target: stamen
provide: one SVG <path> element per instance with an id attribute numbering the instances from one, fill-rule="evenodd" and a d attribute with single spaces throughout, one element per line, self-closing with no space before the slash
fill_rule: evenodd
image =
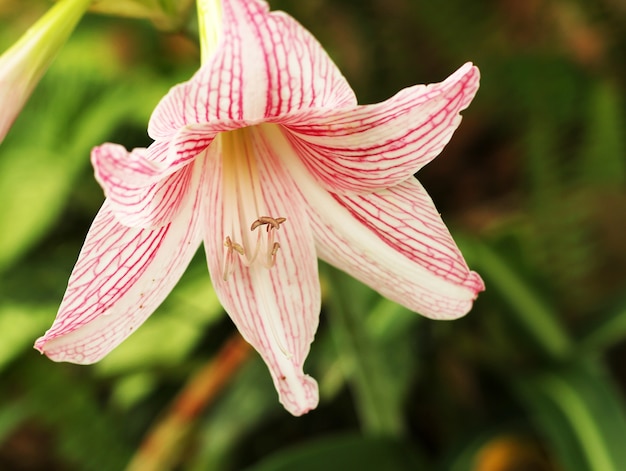
<path id="1" fill-rule="evenodd" d="M 230 236 L 225 237 L 224 246 L 227 248 L 224 263 L 224 280 L 226 280 L 234 268 L 234 252 L 237 252 L 241 257 L 241 261 L 245 266 L 250 267 L 261 253 L 260 262 L 263 266 L 269 269 L 275 265 L 276 261 L 276 256 L 280 247 L 279 243 L 274 241 L 275 236 L 274 231 L 279 229 L 281 224 L 288 220 L 283 217 L 274 218 L 269 216 L 261 216 L 251 224 L 250 230 L 253 231 L 262 226 L 267 226 L 266 231 L 267 235 L 264 237 L 262 232 L 259 232 L 254 248 L 251 253 L 244 248 L 240 243 L 233 242 Z"/>
<path id="2" fill-rule="evenodd" d="M 272 246 L 272 248 L 269 254 L 268 261 L 269 268 L 273 267 L 275 265 L 276 261 L 276 255 L 280 247 L 280 245 L 278 242 L 274 242 Z"/>
<path id="3" fill-rule="evenodd" d="M 271 256 L 275 256 L 278 251 L 280 247 L 280 244 L 277 242 L 276 241 L 273 245 L 272 250 L 270 254 Z"/>
<path id="4" fill-rule="evenodd" d="M 224 281 L 227 281 L 228 277 L 232 271 L 233 267 L 233 254 L 234 246 L 231 239 L 228 235 L 224 240 L 224 245 L 227 249 L 224 259 L 223 273 L 223 277 Z"/>

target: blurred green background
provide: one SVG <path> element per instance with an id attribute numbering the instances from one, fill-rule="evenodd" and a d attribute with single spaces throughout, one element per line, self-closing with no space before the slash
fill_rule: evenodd
<path id="1" fill-rule="evenodd" d="M 85 234 L 103 199 L 89 163 L 90 148 L 108 140 L 132 148 L 150 144 L 145 130 L 152 109 L 171 86 L 190 77 L 200 63 L 192 15 L 155 25 L 147 20 L 88 14 L 45 77 L 0 148 L 0 471 L 148 470 L 269 470 L 616 471 L 626 470 L 626 132 L 626 4 L 621 0 L 309 0 L 275 1 L 270 6 L 290 13 L 317 36 L 347 77 L 362 104 L 379 101 L 412 84 L 439 81 L 470 59 L 482 69 L 481 88 L 448 148 L 419 174 L 458 241 L 471 267 L 483 275 L 487 287 L 468 316 L 455 322 L 430 322 L 387 301 L 360 285 L 325 268 L 322 272 L 325 294 L 321 325 L 305 369 L 320 382 L 320 408 L 301 418 L 293 418 L 281 408 L 263 362 L 241 342 L 213 294 L 202 253 L 164 304 L 138 332 L 100 363 L 89 367 L 53 363 L 32 349 L 33 341 L 51 325 Z M 51 5 L 36 0 L 0 0 L 0 50 L 4 50 Z M 175 33 L 161 30 L 177 23 L 188 26 Z"/>

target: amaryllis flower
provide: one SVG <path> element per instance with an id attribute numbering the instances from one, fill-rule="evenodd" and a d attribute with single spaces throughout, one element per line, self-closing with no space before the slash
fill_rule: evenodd
<path id="1" fill-rule="evenodd" d="M 92 0 L 61 0 L 55 5 L 42 17 L 9 49 L 0 58 L 0 143 L 2 141 L 35 87 L 46 70 L 79 21 Z"/>
<path id="2" fill-rule="evenodd" d="M 434 319 L 452 319 L 466 314 L 484 283 L 476 273 L 470 271 L 429 197 L 413 174 L 439 154 L 460 122 L 459 112 L 468 106 L 478 87 L 479 71 L 468 63 L 440 84 L 411 86 L 380 104 L 358 106 L 351 88 L 317 41 L 292 18 L 281 12 L 271 12 L 262 0 L 222 0 L 223 24 L 218 47 L 191 80 L 173 88 L 156 107 L 147 130 L 155 142 L 148 148 L 128 152 L 120 146 L 106 143 L 91 153 L 96 175 L 107 197 L 89 232 L 52 329 L 36 342 L 36 348 L 54 360 L 88 364 L 99 360 L 127 337 L 157 308 L 178 280 L 202 241 L 212 282 L 222 304 L 246 340 L 258 350 L 268 366 L 283 406 L 297 416 L 317 406 L 317 383 L 302 370 L 319 321 L 320 295 L 317 265 L 318 257 L 358 278 L 385 296 Z"/>

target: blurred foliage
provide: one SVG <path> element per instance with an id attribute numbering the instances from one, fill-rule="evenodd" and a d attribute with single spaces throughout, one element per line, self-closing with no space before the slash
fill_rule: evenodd
<path id="1" fill-rule="evenodd" d="M 192 75 L 199 62 L 192 18 L 179 33 L 161 33 L 147 20 L 88 15 L 53 65 L 0 148 L 0 467 L 1 471 L 161 469 L 190 470 L 417 469 L 451 471 L 620 471 L 625 469 L 626 285 L 626 9 L 620 0 L 444 0 L 319 0 L 302 2 L 274 0 L 271 7 L 288 11 L 316 35 L 344 72 L 362 103 L 383 100 L 409 84 L 439 81 L 468 59 L 481 68 L 482 86 L 445 153 L 418 174 L 457 237 L 470 265 L 485 277 L 487 288 L 468 317 L 449 323 L 424 320 L 334 272 L 323 272 L 326 293 L 320 328 L 306 370 L 320 381 L 321 403 L 318 409 L 297 420 L 282 410 L 264 365 L 255 354 L 240 350 L 233 361 L 233 328 L 213 294 L 201 253 L 173 293 L 142 329 L 102 362 L 90 367 L 52 363 L 31 349 L 32 342 L 51 324 L 84 236 L 103 199 L 89 164 L 89 148 L 109 140 L 131 148 L 147 145 L 146 124 L 153 108 L 170 87 Z M 5 50 L 49 4 L 42 1 L 0 0 L 0 47 Z M 188 20 L 176 17 L 172 2 L 155 2 L 169 14 L 167 28 Z M 336 310 L 351 308 L 350 322 L 337 321 Z M 339 297 L 329 289 L 339 283 L 343 288 Z"/>

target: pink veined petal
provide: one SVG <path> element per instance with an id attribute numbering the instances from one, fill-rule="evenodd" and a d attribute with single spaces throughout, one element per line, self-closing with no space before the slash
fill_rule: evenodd
<path id="1" fill-rule="evenodd" d="M 298 185 L 298 189 L 307 202 L 311 226 L 314 230 L 314 236 L 319 257 L 367 284 L 385 296 L 427 317 L 438 319 L 453 319 L 464 315 L 469 311 L 478 292 L 484 290 L 484 284 L 477 273 L 470 271 L 429 196 L 418 181 L 412 177 L 396 186 L 367 194 L 337 195 L 324 190 L 293 155 L 288 143 L 280 140 L 281 133 L 272 133 L 273 142 L 284 164 Z"/>
<path id="2" fill-rule="evenodd" d="M 181 211 L 170 224 L 154 230 L 125 227 L 118 223 L 107 200 L 94 221 L 69 281 L 68 287 L 54 323 L 44 336 L 36 341 L 35 348 L 55 361 L 66 361 L 82 364 L 94 363 L 102 358 L 133 332 L 161 303 L 178 281 L 201 242 L 204 221 L 200 212 L 203 169 L 199 162 L 193 176 L 192 187 Z"/>
<path id="3" fill-rule="evenodd" d="M 210 123 L 188 124 L 179 129 L 171 138 L 169 152 L 174 158 L 176 162 L 187 162 L 193 159 L 200 153 L 209 146 L 215 137 L 220 133 L 254 125 L 255 123 L 242 120 L 224 120 Z"/>
<path id="4" fill-rule="evenodd" d="M 173 88 L 159 104 L 151 117 L 148 132 L 153 139 L 168 138 L 187 124 L 213 122 L 221 120 L 245 120 L 258 122 L 302 109 L 347 107 L 357 105 L 354 93 L 341 73 L 315 38 L 290 16 L 282 12 L 269 12 L 267 2 L 259 0 L 223 0 L 223 29 L 217 50 L 205 66 L 200 69 L 189 82 Z"/>
<path id="5" fill-rule="evenodd" d="M 245 339 L 257 349 L 268 366 L 281 402 L 291 414 L 298 416 L 316 407 L 318 400 L 317 382 L 303 372 L 303 366 L 317 327 L 320 308 L 320 292 L 314 244 L 303 203 L 291 179 L 281 166 L 262 134 L 253 128 L 238 132 L 248 141 L 236 143 L 243 153 L 238 156 L 225 154 L 214 145 L 208 151 L 216 153 L 211 158 L 208 172 L 212 179 L 208 185 L 207 209 L 208 221 L 205 243 L 209 269 L 214 287 L 224 307 Z M 287 219 L 274 234 L 279 245 L 275 260 L 275 265 L 269 268 L 261 265 L 258 259 L 246 267 L 236 251 L 230 261 L 230 273 L 224 277 L 225 266 L 228 249 L 223 245 L 226 237 L 245 246 L 248 254 L 252 251 L 259 230 L 264 238 L 268 234 L 264 226 L 250 232 L 250 224 L 259 216 L 283 217 Z M 240 167 L 236 177 L 237 183 L 230 179 L 233 158 L 244 162 L 249 174 Z M 231 135 L 219 138 L 232 139 Z"/>
<path id="6" fill-rule="evenodd" d="M 471 308 L 478 293 L 484 290 L 484 285 L 479 275 L 468 268 L 460 252 L 427 193 L 416 179 L 412 178 L 396 186 L 369 194 L 348 196 L 332 195 L 341 208 L 335 208 L 331 216 L 342 214 L 346 221 L 342 224 L 333 223 L 327 207 L 313 200 L 313 220 L 321 229 L 315 233 L 319 257 L 345 271 L 378 291 L 384 296 L 425 316 L 436 319 L 453 319 L 465 315 Z"/>
<path id="7" fill-rule="evenodd" d="M 292 145 L 307 167 L 327 189 L 334 192 L 369 191 L 394 185 L 408 178 L 440 153 L 462 120 L 459 112 L 468 106 L 479 86 L 479 70 L 468 62 L 443 82 L 426 86 L 420 85 L 408 88 L 382 103 L 326 112 L 294 114 L 279 121 L 287 130 Z"/>
<path id="8" fill-rule="evenodd" d="M 164 142 L 152 144 L 149 149 L 135 149 L 130 153 L 122 146 L 115 144 L 104 144 L 93 149 L 91 156 L 96 178 L 102 187 L 107 198 L 109 207 L 121 224 L 132 227 L 155 228 L 169 223 L 178 212 L 186 198 L 193 172 L 193 165 L 187 165 L 170 174 L 160 166 L 165 161 L 169 146 Z"/>

